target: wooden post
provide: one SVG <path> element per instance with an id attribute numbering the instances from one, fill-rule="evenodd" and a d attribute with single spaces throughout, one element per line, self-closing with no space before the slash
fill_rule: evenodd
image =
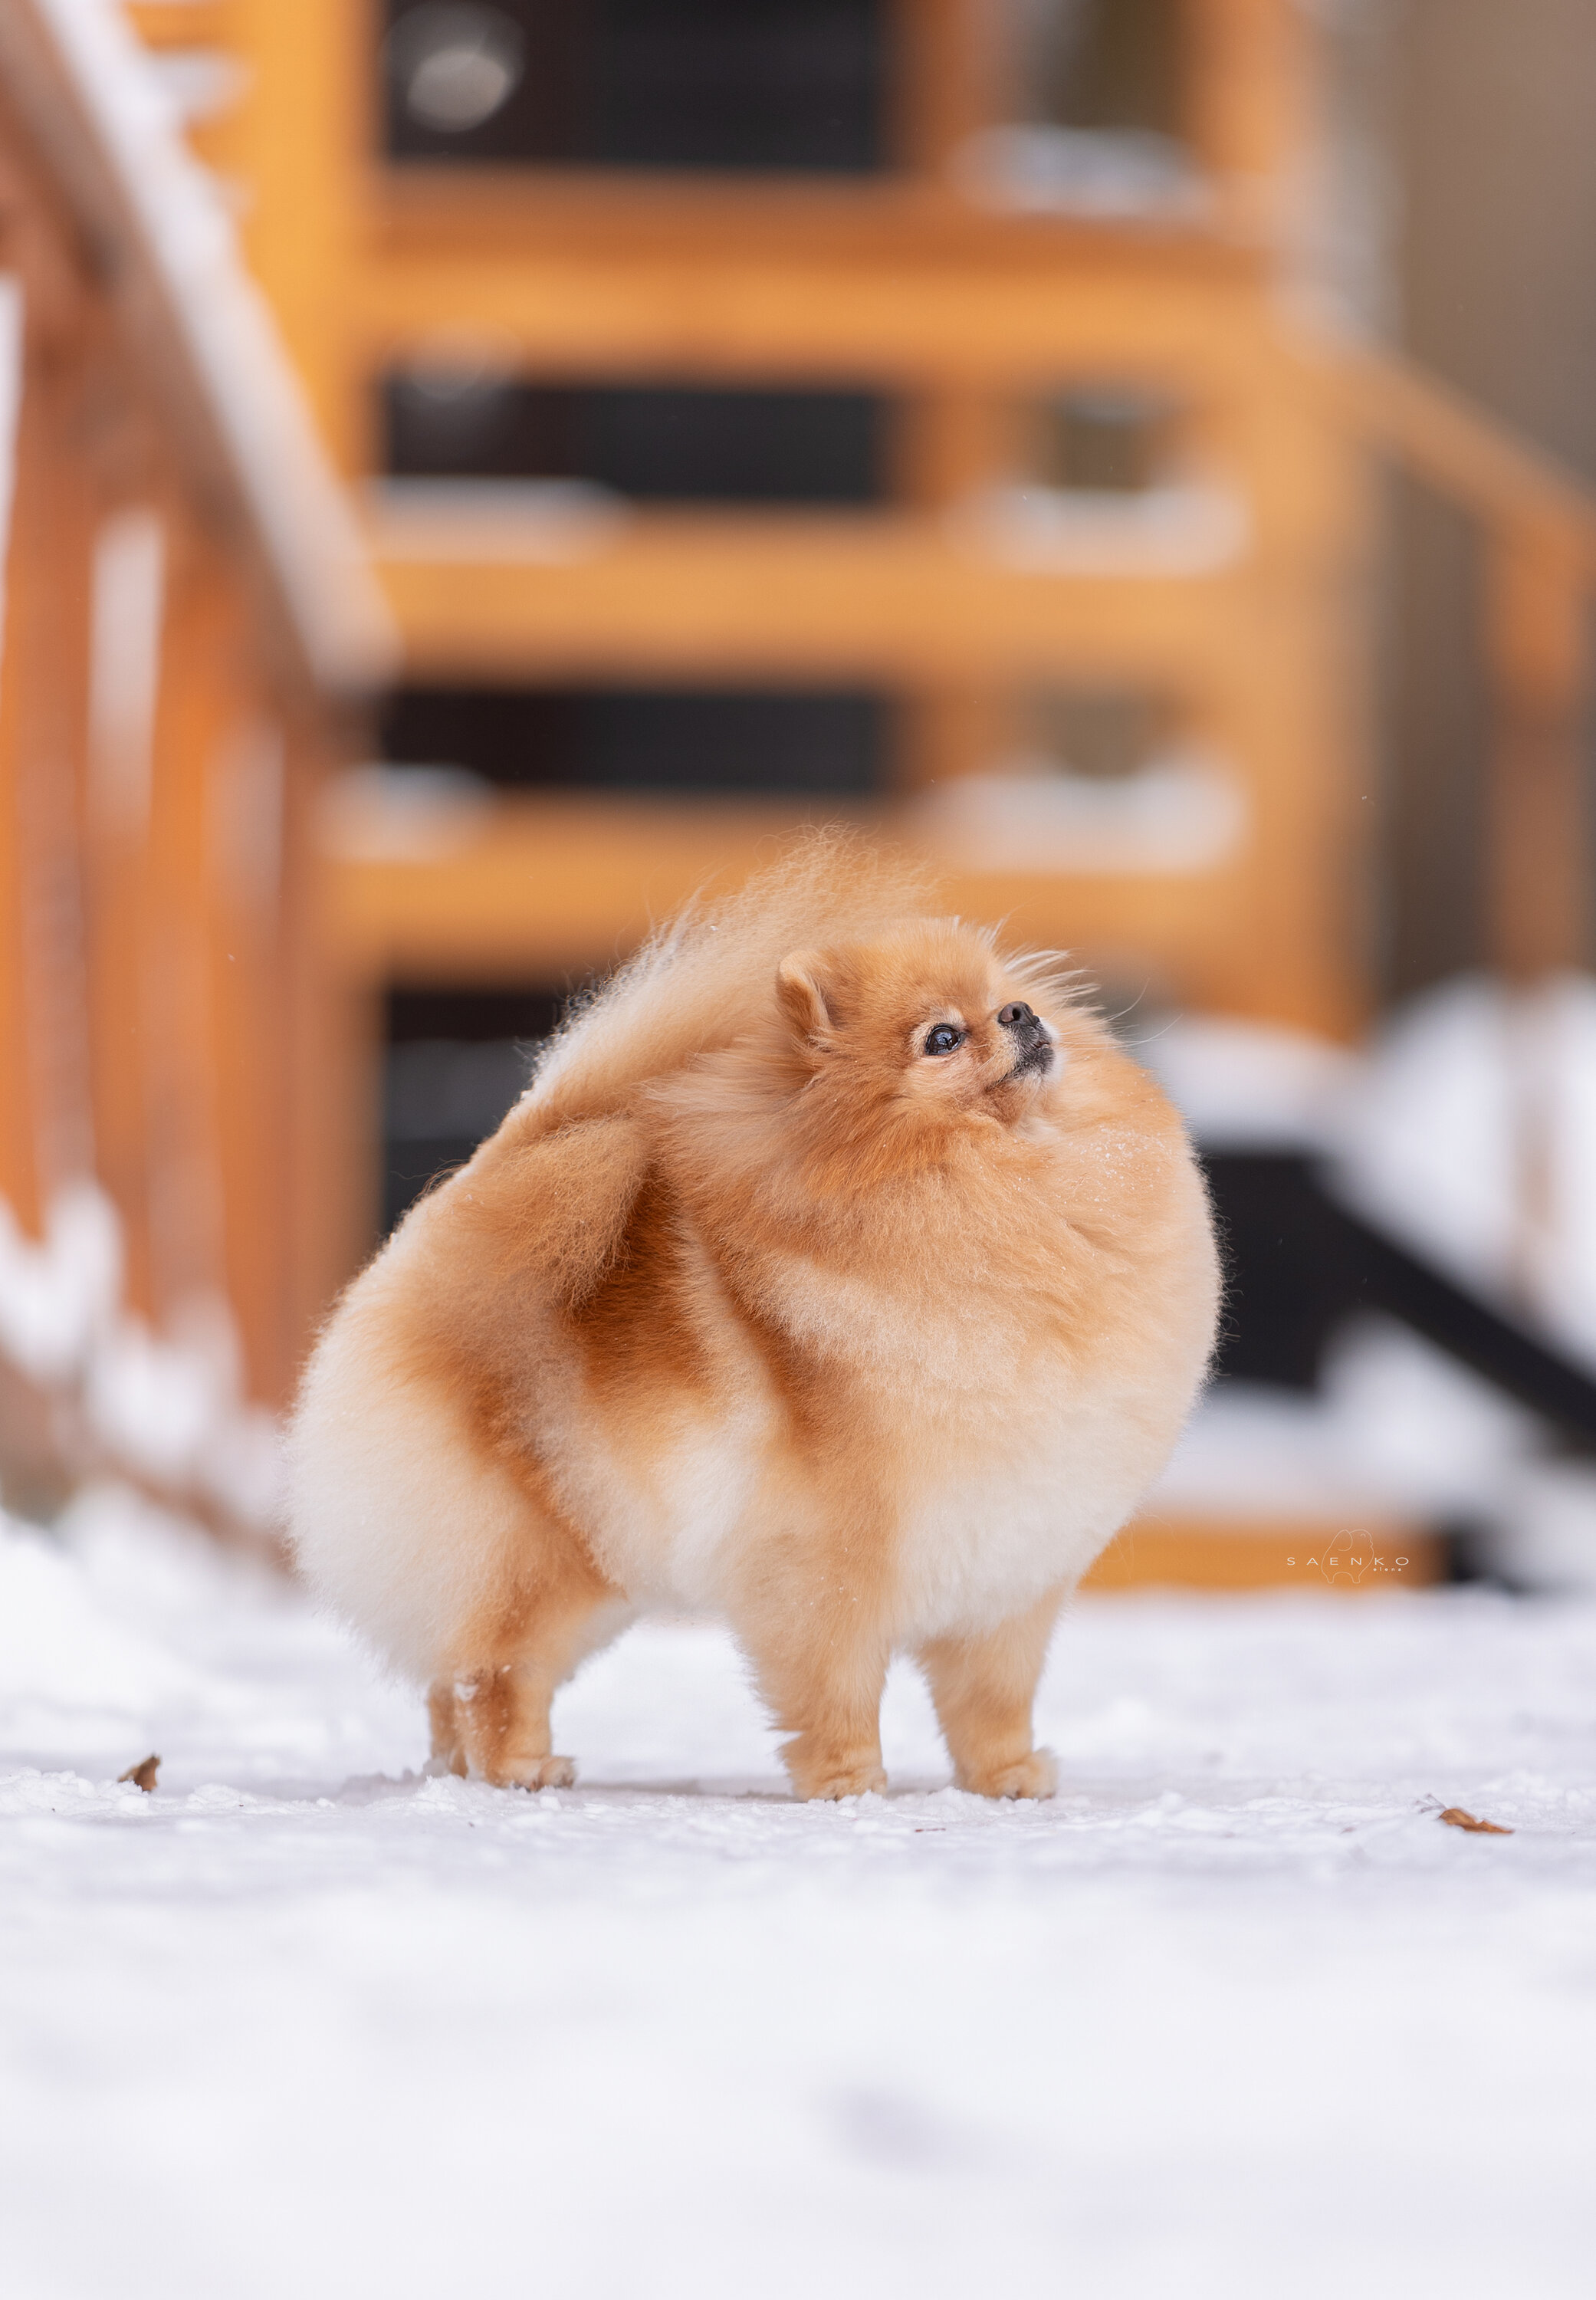
<path id="1" fill-rule="evenodd" d="M 163 1320 L 200 1296 L 221 1294 L 226 1285 L 225 1215 L 213 1070 L 211 958 L 212 895 L 207 804 L 213 758 L 230 731 L 237 709 L 231 588 L 205 546 L 205 538 L 190 530 L 174 536 L 169 602 L 164 627 L 148 865 L 149 909 L 144 938 L 143 1016 L 150 1187 L 149 1217 L 154 1303 Z"/>
<path id="2" fill-rule="evenodd" d="M 205 823 L 210 1045 L 208 1050 L 221 1185 L 227 1290 L 237 1320 L 250 1395 L 276 1403 L 285 1396 L 300 1337 L 291 1330 L 287 1210 L 290 1197 L 287 1147 L 292 1129 L 287 1104 L 285 959 L 279 929 L 283 857 L 284 741 L 279 722 L 251 684 L 242 630 L 234 630 L 236 692 L 206 761 Z"/>
<path id="3" fill-rule="evenodd" d="M 331 738 L 326 724 L 305 715 L 286 722 L 285 871 L 281 897 L 282 1009 L 285 1040 L 282 1150 L 289 1190 L 287 1271 L 295 1373 L 336 1295 L 358 1269 L 378 1239 L 378 1147 L 380 1132 L 380 977 L 374 971 L 357 977 L 331 946 L 327 862 L 320 849 L 317 821 L 325 774 L 338 761 L 342 731 Z"/>
<path id="4" fill-rule="evenodd" d="M 1524 531 L 1500 537 L 1492 544 L 1488 562 L 1485 645 L 1495 698 L 1486 815 L 1488 938 L 1494 961 L 1510 980 L 1521 984 L 1553 970 L 1590 962 L 1592 833 L 1586 740 L 1589 698 L 1589 613 L 1583 569 L 1561 541 Z"/>
<path id="5" fill-rule="evenodd" d="M 963 142 L 1002 115 L 1006 93 L 1002 35 L 1004 11 L 985 0 L 899 0 L 887 19 L 896 37 L 890 79 L 896 96 L 896 158 L 903 164 L 934 177 L 944 174 Z"/>
<path id="6" fill-rule="evenodd" d="M 1301 165 L 1307 141 L 1309 34 L 1298 0 L 1184 0 L 1184 42 L 1187 61 L 1186 132 L 1197 158 L 1215 182 L 1229 222 L 1250 234 L 1277 244 L 1286 221 L 1291 171 Z"/>
<path id="7" fill-rule="evenodd" d="M 38 1221 L 54 1189 L 89 1172 L 93 1161 L 79 815 L 85 733 L 88 490 L 74 424 L 77 366 L 62 342 L 35 344 L 25 359 L 6 616 L 4 694 L 0 699 L 0 774 L 9 802 L 12 878 L 8 929 L 17 1035 L 7 1066 L 23 1112 L 27 1138 L 11 1148 L 8 1193 L 25 1221 Z"/>
<path id="8" fill-rule="evenodd" d="M 12 275 L 0 284 L 0 487 L 4 515 L 0 533 L 0 1196 L 23 1221 L 31 1225 L 37 1216 L 37 1186 L 27 1070 L 27 1021 L 21 926 L 21 891 L 24 865 L 20 821 L 20 683 L 22 655 L 15 642 L 21 585 L 31 579 L 31 562 L 16 540 L 15 483 L 20 468 L 21 416 L 26 387 L 25 343 L 26 312 L 21 282 Z"/>
<path id="9" fill-rule="evenodd" d="M 1013 426 L 1010 412 L 989 394 L 952 387 L 910 399 L 900 411 L 894 444 L 894 492 L 900 499 L 927 510 L 943 512 L 1005 477 Z M 1008 746 L 1008 700 L 1001 687 L 988 679 L 919 687 L 904 697 L 901 709 L 898 754 L 893 763 L 894 786 L 910 791 L 992 767 Z"/>
<path id="10" fill-rule="evenodd" d="M 96 534 L 90 610 L 89 727 L 86 860 L 89 900 L 88 964 L 97 1171 L 121 1216 L 129 1305 L 148 1317 L 154 1310 L 150 1250 L 150 1194 L 145 1060 L 144 971 L 149 911 L 148 860 L 165 582 L 167 506 L 148 488 L 114 505 Z"/>
<path id="11" fill-rule="evenodd" d="M 1546 1025 L 1534 986 L 1558 971 L 1587 963 L 1590 958 L 1592 840 L 1588 755 L 1589 611 L 1584 566 L 1562 538 L 1526 529 L 1494 536 L 1488 554 L 1485 644 L 1494 701 L 1484 823 L 1488 931 L 1491 953 L 1508 986 L 1506 1062 L 1513 1105 L 1516 1204 L 1509 1283 L 1526 1314 L 1539 1312 L 1548 1254 L 1555 1249 L 1554 1077 L 1547 1060 Z"/>
<path id="12" fill-rule="evenodd" d="M 368 462 L 369 394 L 354 353 L 349 288 L 378 138 L 379 0 L 230 0 L 234 37 L 249 66 L 250 82 L 242 100 L 206 139 L 222 166 L 242 178 L 249 195 L 243 229 L 254 270 L 265 280 L 329 453 L 345 470 L 360 469 Z"/>
<path id="13" fill-rule="evenodd" d="M 1282 380 L 1268 334 L 1259 334 L 1225 394 L 1203 412 L 1204 431 L 1218 465 L 1243 487 L 1253 528 L 1243 618 L 1252 641 L 1213 684 L 1207 736 L 1241 762 L 1250 786 L 1254 830 L 1236 926 L 1235 956 L 1255 979 L 1247 1011 L 1338 1038 L 1354 1038 L 1370 1019 L 1372 938 L 1367 908 L 1373 823 L 1367 613 L 1375 523 L 1369 465 L 1342 429 Z"/>
<path id="14" fill-rule="evenodd" d="M 929 176 L 945 179 L 967 139 L 1004 115 L 1007 95 L 1002 12 L 981 0 L 900 0 L 896 12 L 899 145 L 906 163 Z M 950 383 L 938 390 L 919 393 L 902 404 L 898 419 L 894 474 L 898 499 L 926 508 L 943 509 L 1004 475 L 1007 412 L 992 395 Z M 967 683 L 919 689 L 903 699 L 894 779 L 900 788 L 921 788 L 989 766 L 1002 744 L 1002 699 L 990 685 Z"/>

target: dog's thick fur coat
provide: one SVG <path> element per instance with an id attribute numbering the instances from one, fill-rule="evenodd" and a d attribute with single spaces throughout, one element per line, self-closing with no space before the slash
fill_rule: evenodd
<path id="1" fill-rule="evenodd" d="M 551 1696 L 584 1658 L 646 1607 L 714 1610 L 728 1619 L 752 1662 L 800 1795 L 832 1797 L 881 1788 L 878 1701 L 892 1654 L 908 1649 L 925 1669 L 961 1787 L 999 1796 L 1049 1794 L 1052 1762 L 1032 1746 L 1031 1700 L 1059 1605 L 1158 1472 L 1188 1411 L 1211 1346 L 1218 1283 L 1205 1195 L 1178 1119 L 1049 958 L 1003 958 L 993 937 L 938 916 L 912 874 L 838 837 L 812 838 L 728 904 L 688 913 L 580 1011 L 553 1044 L 528 1092 L 466 1167 L 421 1200 L 336 1310 L 307 1372 L 292 1439 L 292 1539 L 312 1584 L 398 1666 L 428 1685 L 435 1754 L 460 1771 L 532 1788 L 574 1777 L 550 1740 Z"/>

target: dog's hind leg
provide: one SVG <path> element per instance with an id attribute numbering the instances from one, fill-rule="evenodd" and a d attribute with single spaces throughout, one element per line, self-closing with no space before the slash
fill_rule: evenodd
<path id="1" fill-rule="evenodd" d="M 576 1779 L 574 1762 L 553 1750 L 550 1711 L 554 1694 L 586 1658 L 618 1636 L 634 1615 L 628 1601 L 583 1556 L 572 1554 L 535 1588 L 506 1599 L 456 1641 L 457 1663 L 450 1674 L 436 1681 L 428 1696 L 436 1754 L 453 1771 L 502 1786 L 532 1789 L 569 1785 Z"/>
<path id="2" fill-rule="evenodd" d="M 439 1679 L 429 1687 L 427 1698 L 430 1731 L 430 1754 L 434 1765 L 458 1776 L 465 1776 L 469 1768 L 461 1734 L 453 1679 Z"/>
<path id="3" fill-rule="evenodd" d="M 553 1752 L 550 1707 L 553 1688 L 544 1671 L 510 1662 L 457 1679 L 451 1689 L 457 1728 L 457 1752 L 450 1769 L 498 1786 L 536 1789 L 572 1785 L 577 1775 L 573 1759 Z"/>

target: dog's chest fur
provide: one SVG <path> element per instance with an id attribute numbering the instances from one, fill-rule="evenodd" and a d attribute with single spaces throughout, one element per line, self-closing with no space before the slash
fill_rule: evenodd
<path id="1" fill-rule="evenodd" d="M 1000 1294 L 955 1288 L 939 1303 L 823 1268 L 798 1254 L 766 1262 L 761 1290 L 766 1314 L 805 1367 L 827 1409 L 820 1423 L 797 1427 L 777 1363 L 721 1291 L 705 1281 L 694 1289 L 715 1381 L 605 1409 L 590 1394 L 569 1398 L 561 1479 L 603 1568 L 636 1604 L 719 1611 L 761 1544 L 774 1539 L 825 1542 L 838 1515 L 859 1510 L 888 1575 L 896 1635 L 902 1642 L 986 1629 L 1085 1571 L 1147 1481 L 1169 1439 L 1151 1401 L 1167 1379 L 1127 1396 L 1123 1381 L 1070 1362 L 1062 1348 L 1038 1347 Z"/>

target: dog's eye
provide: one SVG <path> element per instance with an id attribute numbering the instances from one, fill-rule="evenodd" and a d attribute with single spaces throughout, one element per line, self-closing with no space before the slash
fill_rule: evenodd
<path id="1" fill-rule="evenodd" d="M 924 1051 L 927 1055 L 937 1056 L 948 1054 L 956 1049 L 963 1041 L 966 1034 L 963 1030 L 946 1023 L 935 1025 L 927 1034 Z"/>

